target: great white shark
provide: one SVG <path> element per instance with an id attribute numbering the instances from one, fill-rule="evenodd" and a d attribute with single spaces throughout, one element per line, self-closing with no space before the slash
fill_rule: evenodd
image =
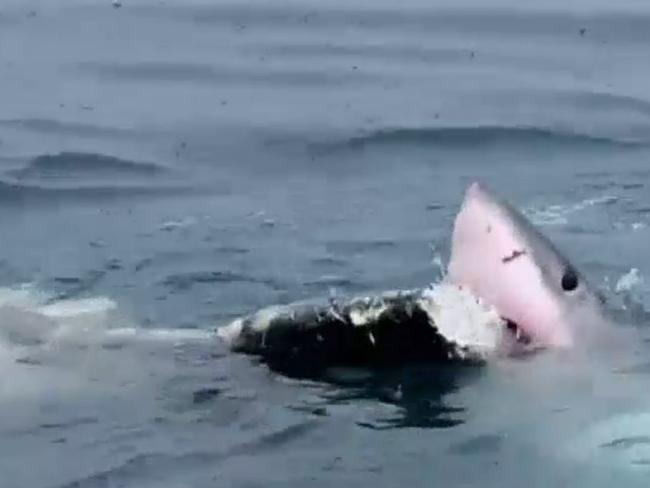
<path id="1" fill-rule="evenodd" d="M 370 366 L 378 364 L 412 362 L 484 361 L 494 356 L 509 356 L 542 349 L 571 349 L 576 343 L 576 338 L 606 323 L 601 299 L 584 276 L 553 243 L 516 208 L 490 191 L 485 185 L 475 182 L 468 186 L 453 225 L 448 269 L 443 281 L 424 289 L 390 292 L 347 299 L 334 299 L 321 303 L 299 303 L 270 307 L 221 327 L 217 332 L 233 351 L 261 356 L 267 360 L 287 366 L 308 364 L 329 366 L 340 364 Z"/>

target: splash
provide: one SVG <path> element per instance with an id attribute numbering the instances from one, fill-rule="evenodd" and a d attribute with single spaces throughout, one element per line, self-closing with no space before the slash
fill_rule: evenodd
<path id="1" fill-rule="evenodd" d="M 488 305 L 475 296 L 469 290 L 450 284 L 443 283 L 432 286 L 423 292 L 419 302 L 427 313 L 442 335 L 452 342 L 464 346 L 470 347 L 484 357 L 496 353 L 506 337 L 506 329 L 505 324 L 495 308 Z"/>
<path id="2" fill-rule="evenodd" d="M 523 212 L 534 224 L 542 226 L 556 226 L 567 225 L 569 222 L 569 217 L 573 214 L 578 213 L 591 207 L 608 204 L 616 200 L 616 197 L 612 195 L 604 195 L 596 197 L 587 198 L 578 202 L 564 205 L 556 204 L 538 208 L 530 207 L 523 209 Z"/>
<path id="3" fill-rule="evenodd" d="M 0 401 L 55 392 L 59 394 L 86 388 L 93 384 L 113 385 L 136 380 L 144 374 L 142 354 L 159 352 L 162 347 L 172 348 L 181 343 L 211 340 L 212 334 L 207 331 L 190 329 L 146 329 L 141 327 L 110 298 L 100 296 L 81 299 L 57 299 L 55 295 L 29 284 L 0 289 L 0 363 L 3 373 L 0 383 Z"/>

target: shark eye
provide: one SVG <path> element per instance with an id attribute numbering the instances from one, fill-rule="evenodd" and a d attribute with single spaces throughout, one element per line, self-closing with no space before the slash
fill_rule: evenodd
<path id="1" fill-rule="evenodd" d="M 579 281 L 578 276 L 575 270 L 571 267 L 567 267 L 564 272 L 562 277 L 561 284 L 563 290 L 569 292 L 574 290 L 578 287 Z"/>

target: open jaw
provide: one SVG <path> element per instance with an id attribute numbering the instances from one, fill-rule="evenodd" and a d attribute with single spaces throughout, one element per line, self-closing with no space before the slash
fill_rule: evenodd
<path id="1" fill-rule="evenodd" d="M 505 324 L 501 342 L 499 346 L 499 352 L 508 356 L 522 356 L 537 351 L 546 347 L 546 346 L 524 331 L 524 329 L 508 319 L 504 319 Z"/>
<path id="2" fill-rule="evenodd" d="M 507 324 L 505 337 L 518 348 L 523 345 L 527 347 L 570 347 L 574 345 L 577 328 L 600 315 L 599 300 L 582 275 L 534 225 L 508 203 L 491 194 L 483 185 L 472 183 L 466 191 L 465 197 L 454 223 L 447 280 L 456 285 L 466 287 L 486 303 L 494 307 Z"/>
<path id="3" fill-rule="evenodd" d="M 432 285 L 423 290 L 417 302 L 420 309 L 425 312 L 431 325 L 448 343 L 467 353 L 469 357 L 479 357 L 485 359 L 497 356 L 515 356 L 524 355 L 539 349 L 540 345 L 518 325 L 503 318 L 496 308 L 471 291 L 468 287 L 447 282 Z"/>

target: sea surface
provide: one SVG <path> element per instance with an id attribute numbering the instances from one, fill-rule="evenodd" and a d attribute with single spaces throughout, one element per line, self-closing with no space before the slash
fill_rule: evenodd
<path id="1" fill-rule="evenodd" d="M 402 0 L 217 0 L 1 0 L 0 5 L 0 484 L 1 488 L 226 487 L 549 487 L 647 487 L 650 480 L 650 211 L 650 2 L 627 0 Z M 264 306 L 304 299 L 420 287 L 438 280 L 447 255 L 451 225 L 466 185 L 480 179 L 527 213 L 607 297 L 609 311 L 630 341 L 588 359 L 552 354 L 477 368 L 409 368 L 377 372 L 339 372 L 331 378 L 295 378 L 277 374 L 248 357 L 229 354 L 213 335 L 215 328 Z"/>

